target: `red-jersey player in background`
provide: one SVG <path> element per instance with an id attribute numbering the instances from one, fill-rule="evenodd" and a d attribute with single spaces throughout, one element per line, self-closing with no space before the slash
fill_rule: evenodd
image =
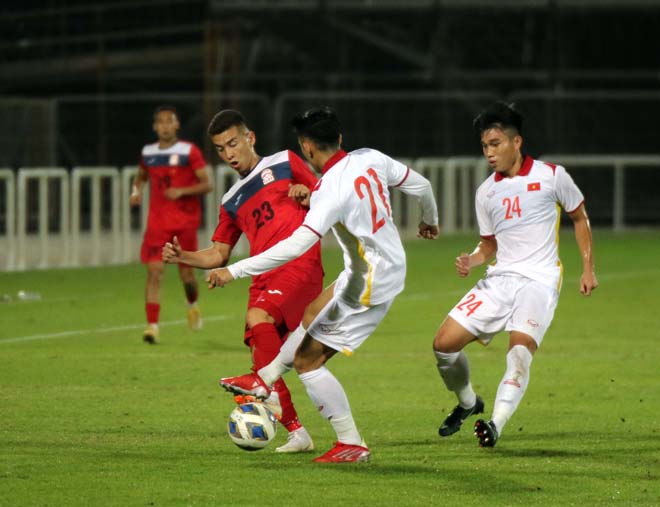
<path id="1" fill-rule="evenodd" d="M 304 162 L 294 153 L 287 150 L 262 158 L 255 151 L 255 134 L 248 129 L 244 118 L 238 111 L 226 110 L 217 114 L 210 123 L 208 133 L 221 159 L 240 174 L 240 178 L 222 198 L 218 225 L 213 237 L 213 245 L 205 250 L 189 251 L 175 239 L 163 248 L 163 259 L 168 262 L 181 262 L 201 268 L 213 268 L 223 266 L 228 262 L 232 249 L 243 232 L 249 241 L 251 256 L 266 250 L 288 236 L 302 224 L 306 215 L 310 191 L 318 181 Z M 244 341 L 251 348 L 254 371 L 268 364 L 277 354 L 288 333 L 298 327 L 306 307 L 321 292 L 323 273 L 318 243 L 298 259 L 273 271 L 253 278 L 250 288 Z M 289 433 L 287 444 L 277 448 L 276 452 L 302 452 L 314 450 L 312 439 L 299 421 L 286 384 L 280 379 L 274 385 L 273 395 L 265 402 L 276 413 L 281 412 L 280 421 Z"/>
<path id="2" fill-rule="evenodd" d="M 142 203 L 142 185 L 150 180 L 149 215 L 141 249 L 141 260 L 147 267 L 147 278 L 145 294 L 145 308 L 148 325 L 143 334 L 144 341 L 151 344 L 157 343 L 159 338 L 160 284 L 165 270 L 161 252 L 166 242 L 177 236 L 184 248 L 197 250 L 197 231 L 201 222 L 201 205 L 199 196 L 210 191 L 211 187 L 205 167 L 206 163 L 198 147 L 192 143 L 179 140 L 176 135 L 180 127 L 176 109 L 171 106 L 158 106 L 153 115 L 153 128 L 159 138 L 156 143 L 145 145 L 142 150 L 139 170 L 134 181 L 130 202 L 133 207 Z M 187 317 L 191 329 L 198 330 L 202 325 L 201 315 L 197 304 L 198 288 L 193 269 L 189 266 L 179 264 L 179 271 L 188 303 Z"/>

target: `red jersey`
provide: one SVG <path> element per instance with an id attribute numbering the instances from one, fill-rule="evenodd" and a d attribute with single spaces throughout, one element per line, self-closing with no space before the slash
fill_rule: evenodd
<path id="1" fill-rule="evenodd" d="M 192 143 L 184 141 L 178 141 L 173 145 L 164 149 L 159 148 L 158 143 L 144 145 L 139 166 L 148 172 L 150 183 L 150 199 L 147 229 L 155 229 L 169 231 L 176 231 L 189 228 L 197 229 L 201 222 L 201 204 L 199 196 L 184 196 L 175 200 L 168 200 L 164 194 L 166 188 L 173 187 L 187 187 L 200 183 L 194 172 L 204 167 L 206 163 L 201 152 L 197 146 Z"/>
<path id="2" fill-rule="evenodd" d="M 219 215 L 219 222 L 212 239 L 216 242 L 221 242 L 234 246 L 244 232 L 250 244 L 250 256 L 259 254 L 289 236 L 303 223 L 307 209 L 288 196 L 289 186 L 293 184 L 304 184 L 310 189 L 314 188 L 317 180 L 303 160 L 291 151 L 286 150 L 261 159 L 249 174 L 235 183 L 223 197 Z M 302 262 L 310 262 L 321 265 L 320 243 L 318 243 L 298 259 Z M 254 279 L 268 276 L 264 274 Z"/>

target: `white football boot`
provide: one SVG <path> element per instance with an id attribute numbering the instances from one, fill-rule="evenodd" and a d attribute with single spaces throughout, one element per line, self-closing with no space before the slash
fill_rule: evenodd
<path id="1" fill-rule="evenodd" d="M 283 445 L 275 449 L 275 452 L 282 453 L 292 453 L 309 452 L 314 450 L 314 445 L 310 435 L 304 427 L 300 427 L 299 429 L 289 432 L 287 442 Z"/>

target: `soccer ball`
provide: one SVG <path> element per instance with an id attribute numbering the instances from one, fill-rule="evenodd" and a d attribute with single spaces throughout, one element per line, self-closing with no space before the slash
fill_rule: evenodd
<path id="1" fill-rule="evenodd" d="M 275 436 L 277 429 L 277 421 L 273 414 L 261 403 L 245 403 L 234 408 L 229 417 L 227 428 L 229 436 L 236 445 L 245 450 L 252 451 L 264 448 Z"/>

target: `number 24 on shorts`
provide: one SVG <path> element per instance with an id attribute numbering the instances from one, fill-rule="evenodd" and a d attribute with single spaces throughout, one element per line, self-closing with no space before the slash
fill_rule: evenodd
<path id="1" fill-rule="evenodd" d="M 461 311 L 467 311 L 467 316 L 469 316 L 476 311 L 479 306 L 484 302 L 480 300 L 476 300 L 476 296 L 473 292 L 467 295 L 464 301 L 463 301 L 456 306 L 457 309 Z"/>

